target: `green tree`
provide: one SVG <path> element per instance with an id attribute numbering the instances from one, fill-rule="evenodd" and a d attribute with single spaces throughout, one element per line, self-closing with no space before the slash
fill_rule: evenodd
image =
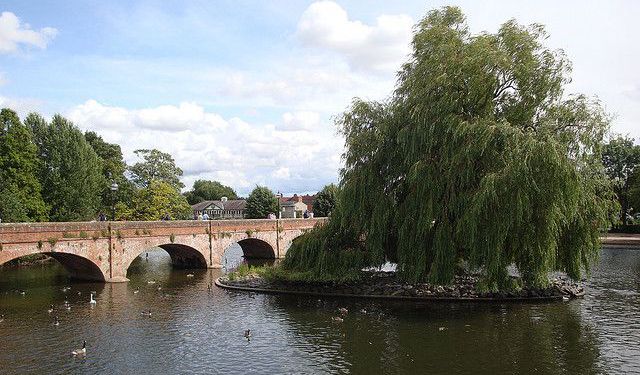
<path id="1" fill-rule="evenodd" d="M 0 218 L 6 222 L 18 222 L 43 221 L 47 219 L 47 209 L 41 194 L 41 186 L 37 178 L 38 165 L 37 150 L 31 132 L 20 120 L 16 113 L 9 109 L 5 108 L 0 111 Z"/>
<path id="2" fill-rule="evenodd" d="M 112 206 L 118 202 L 122 202 L 129 205 L 136 187 L 125 176 L 125 172 L 127 168 L 119 145 L 105 142 L 102 137 L 92 131 L 87 131 L 84 135 L 86 139 L 101 160 L 102 164 L 102 174 L 104 181 L 104 185 L 101 190 L 101 210 L 104 212 L 110 212 Z M 118 188 L 116 192 L 111 191 L 111 185 L 114 183 L 118 184 Z"/>
<path id="3" fill-rule="evenodd" d="M 620 219 L 623 225 L 627 225 L 628 217 L 631 207 L 630 196 L 633 185 L 632 182 L 632 176 L 634 176 L 634 171 L 640 170 L 640 146 L 635 145 L 633 138 L 623 137 L 617 137 L 612 139 L 605 145 L 603 153 L 603 163 L 607 174 L 611 179 L 620 207 Z M 634 208 L 640 208 L 639 205 Z"/>
<path id="4" fill-rule="evenodd" d="M 154 180 L 166 182 L 178 190 L 182 189 L 185 185 L 179 179 L 183 175 L 183 171 L 175 165 L 175 161 L 170 154 L 162 152 L 156 149 L 147 150 L 146 148 L 134 151 L 136 155 L 144 160 L 135 164 L 129 168 L 133 182 L 140 187 L 146 187 Z"/>
<path id="5" fill-rule="evenodd" d="M 42 195 L 46 203 L 50 208 L 49 218 L 54 221 L 79 221 L 93 219 L 100 206 L 101 201 L 100 194 L 105 184 L 102 174 L 102 167 L 101 160 L 91 146 L 86 140 L 82 132 L 71 122 L 60 115 L 56 114 L 48 125 L 40 115 L 30 113 L 24 121 L 32 130 L 40 161 L 40 170 L 39 177 L 42 187 Z"/>
<path id="6" fill-rule="evenodd" d="M 432 11 L 416 25 L 411 56 L 401 69 L 395 91 L 386 103 L 356 101 L 337 121 L 346 143 L 338 203 L 327 225 L 313 231 L 294 243 L 282 264 L 286 269 L 310 273 L 318 277 L 340 277 L 389 260 L 397 263 L 398 276 L 407 281 L 429 280 L 440 283 L 451 283 L 459 264 L 483 272 L 486 288 L 497 289 L 512 285 L 506 268 L 514 263 L 527 285 L 546 285 L 549 270 L 566 271 L 573 279 L 592 266 L 600 251 L 599 233 L 608 223 L 613 196 L 601 160 L 602 143 L 611 122 L 597 101 L 579 95 L 565 96 L 562 89 L 569 80 L 570 65 L 562 52 L 545 48 L 542 43 L 547 37 L 542 25 L 521 26 L 511 19 L 495 33 L 471 34 L 459 8 L 448 7 Z"/>
<path id="7" fill-rule="evenodd" d="M 314 217 L 326 217 L 330 215 L 334 208 L 336 203 L 336 198 L 338 191 L 338 187 L 334 184 L 329 184 L 324 187 L 317 195 L 314 201 L 313 205 L 313 209 Z"/>
<path id="8" fill-rule="evenodd" d="M 193 189 L 185 193 L 184 194 L 190 204 L 195 204 L 207 200 L 219 200 L 223 197 L 233 200 L 238 198 L 237 194 L 231 187 L 223 185 L 219 181 L 198 180 L 194 182 Z"/>
<path id="9" fill-rule="evenodd" d="M 192 216 L 192 210 L 185 197 L 178 192 L 171 184 L 163 181 L 152 180 L 149 185 L 136 191 L 132 199 L 131 205 L 127 206 L 122 203 L 116 204 L 116 218 L 119 220 L 139 220 L 144 221 L 161 220 L 166 214 L 172 219 L 190 219 Z"/>
<path id="10" fill-rule="evenodd" d="M 272 191 L 266 187 L 260 186 L 255 187 L 247 199 L 245 213 L 246 211 L 246 217 L 251 219 L 262 219 L 267 218 L 268 214 L 278 212 L 278 203 L 277 199 Z"/>

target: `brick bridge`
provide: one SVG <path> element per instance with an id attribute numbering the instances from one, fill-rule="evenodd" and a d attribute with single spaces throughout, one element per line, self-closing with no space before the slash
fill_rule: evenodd
<path id="1" fill-rule="evenodd" d="M 153 247 L 160 247 L 169 253 L 175 268 L 220 268 L 224 252 L 232 243 L 239 243 L 246 258 L 283 258 L 294 239 L 324 219 L 292 219 L 270 220 L 253 220 L 179 221 L 39 223 L 0 224 L 0 264 L 23 256 L 40 253 L 48 255 L 60 262 L 74 279 L 108 282 L 127 282 L 127 269 L 136 257 Z"/>

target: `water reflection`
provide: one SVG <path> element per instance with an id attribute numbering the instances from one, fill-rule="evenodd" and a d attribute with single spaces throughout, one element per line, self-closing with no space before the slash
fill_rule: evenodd
<path id="1" fill-rule="evenodd" d="M 69 283 L 62 268 L 54 264 L 29 268 L 0 270 L 0 313 L 6 316 L 0 324 L 0 372 L 10 374 L 35 373 L 132 373 L 309 373 L 580 373 L 622 373 L 639 372 L 640 317 L 638 296 L 640 291 L 640 251 L 611 248 L 603 252 L 602 263 L 591 277 L 586 299 L 564 303 L 522 304 L 386 303 L 355 300 L 266 295 L 231 292 L 209 287 L 222 270 L 173 270 L 167 253 L 161 250 L 144 254 L 132 263 L 128 275 L 130 282 L 121 284 Z M 84 360 L 70 358 L 69 353 L 87 339 L 88 356 Z M 331 318 L 338 315 L 339 306 L 349 309 L 343 323 L 334 323 Z M 88 304 L 90 291 L 96 291 L 97 305 Z M 253 336 L 249 342 L 242 336 L 245 329 L 251 329 Z M 60 326 L 52 325 L 54 315 L 59 316 Z M 47 313 L 50 303 L 55 305 L 54 314 Z M 65 300 L 69 302 L 72 310 L 65 310 Z M 140 314 L 151 310 L 151 317 Z"/>

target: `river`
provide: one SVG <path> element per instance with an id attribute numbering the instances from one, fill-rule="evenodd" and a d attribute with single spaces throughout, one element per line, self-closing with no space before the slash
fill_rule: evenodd
<path id="1" fill-rule="evenodd" d="M 604 248 L 599 265 L 588 280 L 586 298 L 567 302 L 539 303 L 405 303 L 267 295 L 232 292 L 209 286 L 224 270 L 173 271 L 168 255 L 162 250 L 152 251 L 136 260 L 129 270 L 130 283 L 117 284 L 69 283 L 63 269 L 56 263 L 17 269 L 9 268 L 0 269 L 0 314 L 5 315 L 0 325 L 0 374 L 104 373 L 125 374 L 330 374 L 451 374 L 455 373 L 496 374 L 508 373 L 543 374 L 640 373 L 640 249 Z M 83 344 L 87 340 L 87 358 L 72 358 L 69 353 Z M 341 324 L 332 321 L 340 306 L 350 311 Z M 229 251 L 228 265 L 238 261 L 240 249 Z M 89 304 L 90 291 L 96 291 L 96 305 Z M 242 337 L 245 329 L 251 329 L 250 341 Z M 54 315 L 59 317 L 59 325 L 53 325 Z M 52 303 L 55 309 L 51 314 L 47 311 Z M 151 310 L 151 317 L 140 313 Z"/>

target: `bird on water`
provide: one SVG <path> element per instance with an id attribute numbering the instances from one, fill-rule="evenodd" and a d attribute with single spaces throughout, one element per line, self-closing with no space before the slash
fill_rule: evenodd
<path id="1" fill-rule="evenodd" d="M 85 356 L 87 351 L 86 350 L 86 341 L 83 341 L 83 343 L 82 348 L 74 350 L 71 353 L 71 355 L 76 356 Z"/>

